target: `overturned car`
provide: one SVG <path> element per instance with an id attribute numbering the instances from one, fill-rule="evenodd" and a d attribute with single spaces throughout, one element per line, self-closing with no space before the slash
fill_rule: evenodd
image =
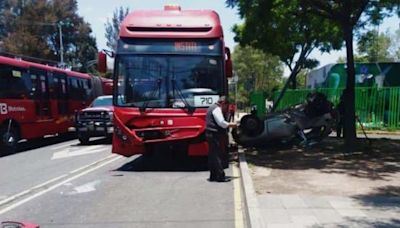
<path id="1" fill-rule="evenodd" d="M 306 146 L 312 145 L 320 141 L 329 135 L 336 126 L 336 111 L 330 101 L 328 101 L 325 95 L 318 92 L 308 94 L 304 103 L 290 107 L 282 111 L 268 114 L 264 119 L 260 119 L 254 112 L 245 116 L 241 119 L 239 127 L 232 132 L 232 136 L 238 144 L 246 147 L 251 146 L 264 146 L 273 143 L 285 143 L 300 144 Z"/>

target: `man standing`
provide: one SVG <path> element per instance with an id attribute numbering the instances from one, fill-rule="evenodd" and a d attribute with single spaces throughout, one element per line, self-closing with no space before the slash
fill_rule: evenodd
<path id="1" fill-rule="evenodd" d="M 229 123 L 225 120 L 223 115 L 222 110 L 226 104 L 226 96 L 221 96 L 218 101 L 218 102 L 210 106 L 207 111 L 206 118 L 206 138 L 209 146 L 208 161 L 209 168 L 210 172 L 210 176 L 209 181 L 223 182 L 230 181 L 226 179 L 221 160 L 222 154 L 222 147 L 221 142 L 226 141 L 222 138 L 227 137 L 227 128 L 231 127 L 234 128 L 237 126 L 235 123 Z"/>

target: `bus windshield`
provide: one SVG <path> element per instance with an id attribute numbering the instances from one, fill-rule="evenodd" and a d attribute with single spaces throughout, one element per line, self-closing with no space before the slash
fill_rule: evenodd
<path id="1" fill-rule="evenodd" d="M 125 106 L 157 108 L 183 108 L 188 106 L 195 107 L 207 107 L 216 101 L 223 90 L 222 84 L 223 76 L 223 72 L 222 57 L 209 55 L 182 55 L 160 54 L 119 54 L 116 60 L 116 72 L 118 80 L 118 97 L 123 97 L 116 102 L 118 106 Z"/>

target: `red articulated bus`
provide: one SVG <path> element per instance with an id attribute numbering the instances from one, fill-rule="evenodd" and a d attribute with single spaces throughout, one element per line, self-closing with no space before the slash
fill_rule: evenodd
<path id="1" fill-rule="evenodd" d="M 73 116 L 76 111 L 86 107 L 96 97 L 103 94 L 103 85 L 108 81 L 86 74 L 61 69 L 54 67 L 11 58 L 0 56 L 0 154 L 9 153 L 15 151 L 17 144 L 20 139 L 32 139 L 42 137 L 46 135 L 67 133 L 69 128 L 73 126 Z"/>
<path id="2" fill-rule="evenodd" d="M 120 37 L 117 50 L 115 54 L 114 79 L 114 131 L 112 152 L 126 156 L 149 153 L 153 151 L 182 150 L 190 156 L 204 156 L 208 154 L 208 145 L 205 139 L 205 116 L 208 107 L 217 101 L 219 97 L 228 93 L 227 77 L 232 77 L 232 65 L 229 49 L 224 46 L 223 32 L 218 14 L 211 10 L 183 10 L 178 6 L 166 6 L 163 10 L 141 11 L 134 11 L 125 18 L 120 27 Z M 228 140 L 222 144 L 226 152 Z M 104 63 L 104 55 L 99 54 Z"/>

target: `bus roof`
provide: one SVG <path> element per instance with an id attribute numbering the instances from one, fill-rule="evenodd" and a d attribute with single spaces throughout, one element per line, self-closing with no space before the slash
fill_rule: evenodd
<path id="1" fill-rule="evenodd" d="M 83 78 L 88 78 L 92 77 L 88 74 L 72 71 L 59 68 L 51 66 L 40 64 L 12 58 L 1 56 L 0 57 L 0 64 L 12 65 L 18 67 L 22 68 L 26 68 L 33 67 L 53 72 L 64 73 L 70 76 L 78 77 Z"/>
<path id="2" fill-rule="evenodd" d="M 121 24 L 120 37 L 151 38 L 223 38 L 223 32 L 218 14 L 212 10 L 181 10 L 179 6 L 165 6 L 164 10 L 144 10 L 134 11 L 127 15 Z"/>

